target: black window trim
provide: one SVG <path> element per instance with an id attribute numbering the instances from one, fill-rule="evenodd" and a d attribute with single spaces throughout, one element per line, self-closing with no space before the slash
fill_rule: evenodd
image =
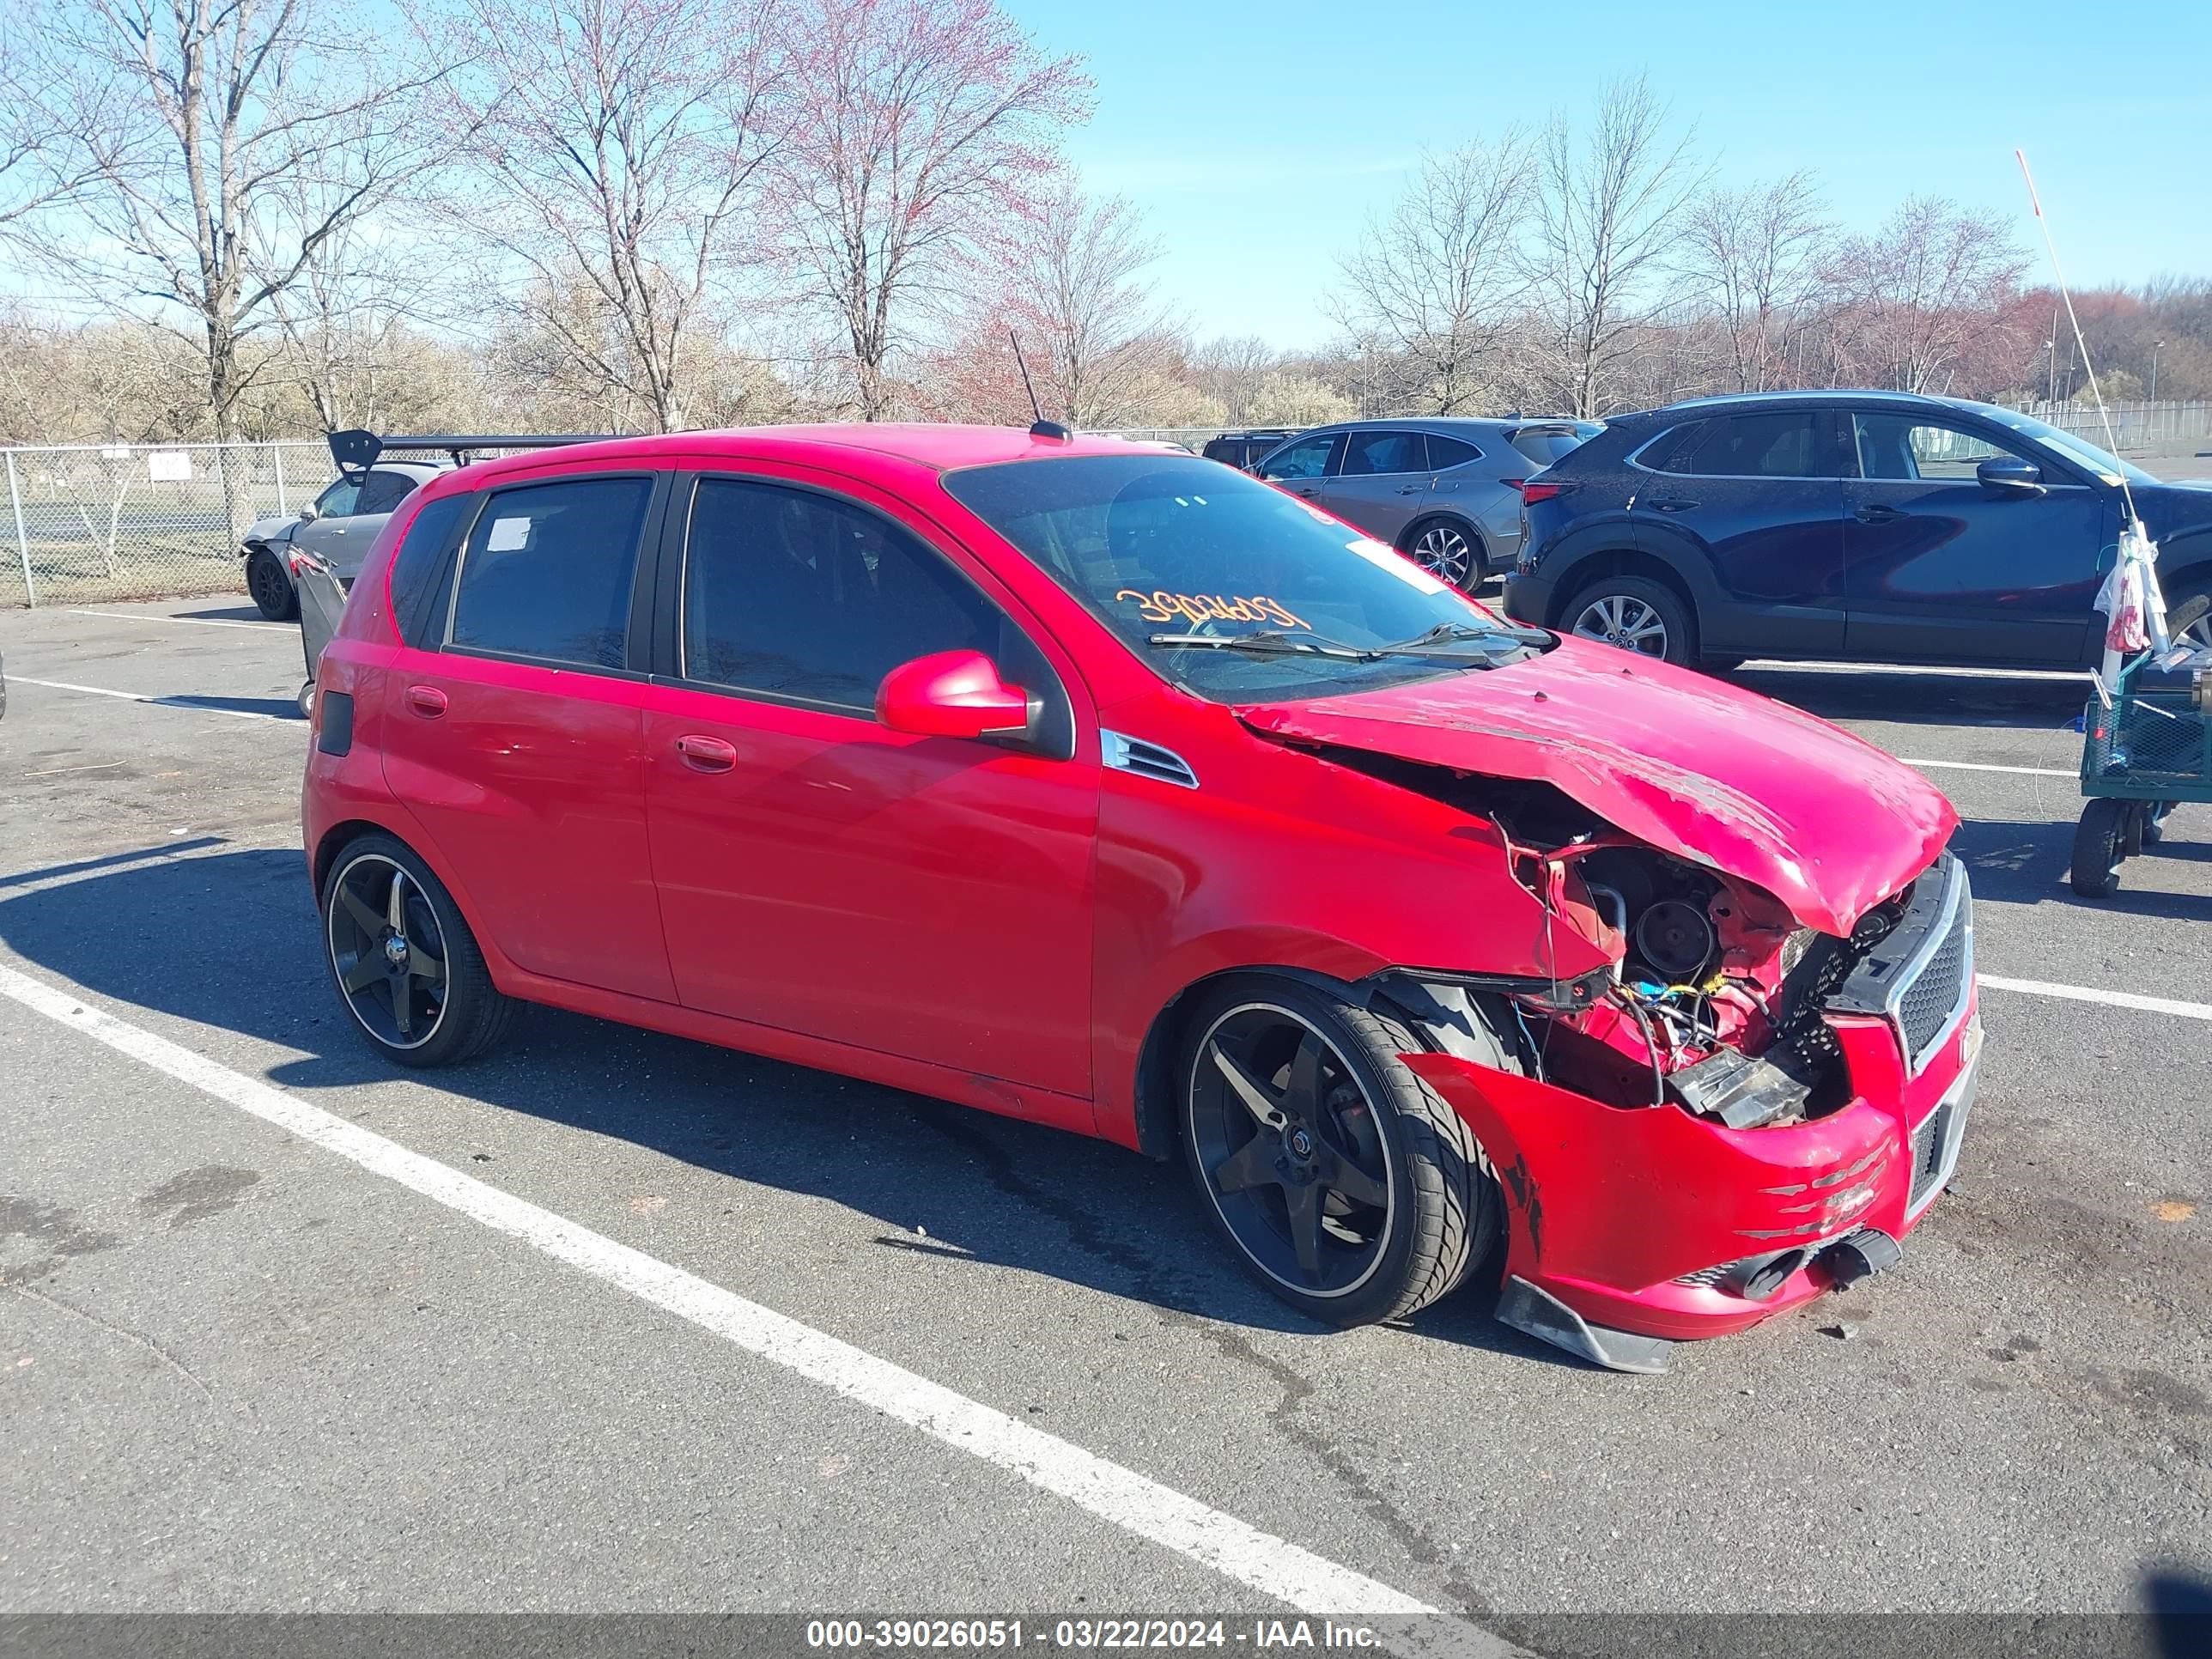
<path id="1" fill-rule="evenodd" d="M 1067 732 L 1066 754 L 1030 744 L 1028 751 L 1062 759 L 1072 758 L 1075 704 L 1059 671 L 1036 637 L 1043 629 L 984 588 L 942 544 L 954 539 L 933 524 L 928 534 L 874 504 L 833 485 L 726 466 L 690 466 L 672 472 L 656 548 L 656 587 L 649 681 L 653 684 L 750 702 L 812 711 L 877 725 L 872 707 L 685 678 L 682 633 L 690 523 L 700 483 L 712 480 L 754 484 L 811 494 L 869 515 L 921 544 L 944 563 L 973 593 L 1026 640 L 1033 664 L 1048 677 L 1049 685 L 1024 687 L 1049 708 L 1056 704 Z M 988 736 L 978 740 L 1006 747 L 1006 739 Z"/>
<path id="2" fill-rule="evenodd" d="M 1841 434 L 1836 423 L 1845 411 L 1832 407 L 1814 405 L 1808 408 L 1789 407 L 1761 410 L 1745 410 L 1694 416 L 1669 425 L 1631 452 L 1624 465 L 1651 477 L 1681 479 L 1699 478 L 1767 483 L 1793 482 L 1829 483 L 1869 482 L 1862 477 L 1854 425 L 1849 455 L 1852 468 L 1849 474 L 1812 475 L 1735 474 L 1673 472 L 1644 464 L 1642 458 L 1650 449 L 1690 425 L 1704 426 L 1717 421 L 1743 418 L 1761 414 L 1809 414 L 1815 421 L 1826 420 L 1832 452 L 1840 448 Z"/>
<path id="3" fill-rule="evenodd" d="M 447 608 L 438 641 L 432 648 L 440 654 L 501 662 L 642 684 L 653 678 L 648 670 L 633 666 L 640 659 L 641 635 L 650 641 L 649 617 L 641 618 L 651 600 L 672 474 L 665 470 L 648 467 L 618 467 L 605 470 L 544 472 L 504 481 L 477 492 L 474 511 L 465 515 L 465 526 L 453 547 L 451 580 L 446 592 Z M 452 635 L 469 543 L 489 507 L 498 496 L 520 489 L 572 483 L 615 481 L 629 478 L 647 480 L 651 486 L 637 543 L 625 651 L 625 666 L 619 668 L 453 643 Z"/>

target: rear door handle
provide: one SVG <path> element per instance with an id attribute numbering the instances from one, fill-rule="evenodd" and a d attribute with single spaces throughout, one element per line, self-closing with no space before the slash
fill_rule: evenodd
<path id="1" fill-rule="evenodd" d="M 1656 511 L 1665 513 L 1676 513 L 1695 509 L 1699 504 L 1697 501 L 1675 497 L 1662 497 L 1650 499 L 1647 504 Z"/>
<path id="2" fill-rule="evenodd" d="M 727 772 L 735 766 L 738 752 L 732 744 L 721 739 L 701 734 L 688 734 L 677 738 L 675 747 L 684 763 L 695 770 L 708 773 Z"/>
<path id="3" fill-rule="evenodd" d="M 1297 494 L 1303 497 L 1312 498 L 1317 495 L 1318 492 L 1317 486 L 1300 486 L 1297 490 Z"/>
<path id="4" fill-rule="evenodd" d="M 1874 503 L 1859 507 L 1855 515 L 1858 521 L 1869 524 L 1880 524 L 1892 521 L 1906 515 L 1899 509 L 1887 504 Z"/>
<path id="5" fill-rule="evenodd" d="M 1421 494 L 1428 486 L 1425 484 L 1410 484 L 1398 488 L 1396 493 L 1401 495 L 1410 495 Z"/>
<path id="6" fill-rule="evenodd" d="M 428 719 L 441 718 L 448 708 L 448 700 L 445 693 L 434 687 L 425 685 L 413 685 L 407 688 L 405 696 L 410 709 L 419 716 Z"/>

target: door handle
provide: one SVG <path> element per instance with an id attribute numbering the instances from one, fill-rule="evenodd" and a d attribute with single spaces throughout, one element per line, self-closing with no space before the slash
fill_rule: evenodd
<path id="1" fill-rule="evenodd" d="M 1318 495 L 1317 486 L 1300 486 L 1297 490 L 1297 495 L 1310 499 Z"/>
<path id="2" fill-rule="evenodd" d="M 441 718 L 448 708 L 448 700 L 445 693 L 434 687 L 425 685 L 409 686 L 404 696 L 412 712 L 426 719 Z"/>
<path id="3" fill-rule="evenodd" d="M 727 772 L 735 766 L 738 750 L 730 743 L 713 737 L 697 734 L 688 734 L 677 738 L 675 747 L 684 763 L 695 770 L 708 773 Z"/>
<path id="4" fill-rule="evenodd" d="M 1676 513 L 1695 509 L 1699 504 L 1697 501 L 1676 497 L 1662 497 L 1650 499 L 1647 504 L 1656 511 L 1665 513 Z"/>
<path id="5" fill-rule="evenodd" d="M 1421 484 L 1411 484 L 1400 487 L 1395 493 L 1403 495 L 1419 495 L 1428 486 Z"/>
<path id="6" fill-rule="evenodd" d="M 1873 503 L 1860 507 L 1854 514 L 1858 521 L 1868 524 L 1880 524 L 1892 521 L 1905 515 L 1901 510 L 1893 506 L 1879 503 Z"/>

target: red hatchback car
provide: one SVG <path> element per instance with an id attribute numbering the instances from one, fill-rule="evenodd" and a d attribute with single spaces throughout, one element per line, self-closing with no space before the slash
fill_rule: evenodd
<path id="1" fill-rule="evenodd" d="M 1955 815 L 1914 771 L 1813 717 L 1693 674 L 1504 621 L 1328 514 L 1219 464 L 1041 426 L 1030 432 L 945 426 L 788 428 L 595 442 L 456 469 L 416 491 L 371 551 L 321 668 L 303 817 L 331 974 L 352 1018 L 392 1060 L 428 1066 L 482 1053 L 519 1000 L 541 1002 L 915 1091 L 1185 1159 L 1218 1231 L 1263 1283 L 1316 1320 L 1346 1325 L 1408 1315 L 1497 1258 L 1502 1319 L 1603 1364 L 1660 1370 L 1671 1340 L 1733 1332 L 1892 1262 L 1955 1164 L 1979 1048 L 1967 880 L 1943 848 Z"/>

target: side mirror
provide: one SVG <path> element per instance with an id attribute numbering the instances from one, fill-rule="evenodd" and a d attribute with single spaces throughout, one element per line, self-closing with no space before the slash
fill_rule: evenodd
<path id="1" fill-rule="evenodd" d="M 898 665 L 884 676 L 875 701 L 875 718 L 888 729 L 915 735 L 970 738 L 1024 731 L 1030 721 L 1030 698 L 1020 688 L 1006 685 L 992 661 L 978 651 L 959 650 L 930 654 Z"/>
<path id="2" fill-rule="evenodd" d="M 316 507 L 312 502 L 300 507 L 296 515 L 298 521 L 303 524 L 312 523 L 319 516 Z"/>
<path id="3" fill-rule="evenodd" d="M 1997 456 L 1980 463 L 1976 473 L 1982 488 L 1990 495 L 2037 496 L 2045 494 L 2039 467 L 2026 459 L 2009 456 Z"/>

